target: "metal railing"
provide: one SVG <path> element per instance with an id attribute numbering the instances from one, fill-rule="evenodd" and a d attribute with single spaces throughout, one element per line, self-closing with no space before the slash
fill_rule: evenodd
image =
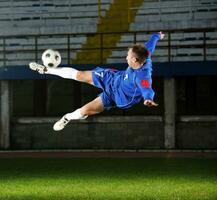
<path id="1" fill-rule="evenodd" d="M 59 50 L 62 55 L 63 64 L 71 64 L 76 58 L 76 53 L 83 51 L 95 51 L 99 56 L 98 64 L 106 64 L 104 60 L 104 51 L 117 52 L 116 58 L 125 60 L 125 54 L 123 57 L 123 51 L 127 51 L 128 43 L 135 43 L 147 41 L 152 32 L 156 32 L 156 30 L 152 31 L 139 31 L 117 32 L 91 33 L 81 33 L 51 34 L 32 35 L 0 36 L 0 66 L 21 65 L 25 65 L 34 60 L 39 61 L 41 52 L 48 48 L 54 48 Z M 191 58 L 192 56 L 198 58 L 199 61 L 213 60 L 217 60 L 217 28 L 207 28 L 205 29 L 192 29 L 168 30 L 164 31 L 166 34 L 166 38 L 158 45 L 159 53 L 153 56 L 159 60 L 171 62 L 172 61 L 176 61 L 176 57 L 180 59 L 188 57 Z M 130 39 L 126 40 L 121 40 L 121 42 L 115 46 L 109 46 L 107 39 L 111 35 L 129 36 Z M 92 36 L 98 36 L 98 41 L 89 47 L 84 47 L 85 42 Z M 163 54 L 159 52 L 163 49 Z M 197 51 L 192 53 L 191 50 Z M 91 65 L 91 60 L 88 61 Z M 113 57 L 111 53 L 110 58 Z M 181 50 L 185 51 L 180 53 Z M 80 64 L 83 64 L 81 60 Z"/>

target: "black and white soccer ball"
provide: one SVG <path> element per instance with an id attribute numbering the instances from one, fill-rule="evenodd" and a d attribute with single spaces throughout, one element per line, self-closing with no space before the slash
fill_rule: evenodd
<path id="1" fill-rule="evenodd" d="M 42 61 L 44 66 L 52 68 L 56 68 L 61 62 L 61 57 L 60 53 L 56 50 L 50 49 L 48 49 L 44 51 L 42 55 Z"/>

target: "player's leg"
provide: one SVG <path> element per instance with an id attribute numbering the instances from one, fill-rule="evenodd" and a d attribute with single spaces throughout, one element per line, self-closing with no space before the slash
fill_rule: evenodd
<path id="1" fill-rule="evenodd" d="M 63 78 L 77 80 L 75 81 L 85 82 L 91 84 L 93 84 L 92 77 L 92 71 L 80 71 L 76 69 L 68 67 L 53 68 L 49 68 L 42 65 L 38 64 L 34 62 L 33 62 L 29 64 L 31 70 L 37 71 L 41 74 L 48 74 L 55 75 L 59 76 Z"/>
<path id="2" fill-rule="evenodd" d="M 63 78 L 77 80 L 75 81 L 83 82 L 91 84 L 93 84 L 92 77 L 92 71 L 80 71 L 76 69 L 67 67 L 63 67 L 59 68 L 47 68 L 45 74 L 48 74 L 57 75 Z"/>
<path id="3" fill-rule="evenodd" d="M 59 131 L 63 129 L 68 123 L 71 119 L 72 120 L 86 119 L 88 116 L 93 115 L 100 113 L 104 110 L 104 106 L 102 101 L 101 98 L 102 97 L 97 97 L 97 98 L 90 102 L 78 109 L 73 112 L 65 114 L 63 117 L 54 124 L 53 128 L 55 131 Z"/>

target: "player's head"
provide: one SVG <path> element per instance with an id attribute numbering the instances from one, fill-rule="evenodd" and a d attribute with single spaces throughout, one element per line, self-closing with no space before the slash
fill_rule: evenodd
<path id="1" fill-rule="evenodd" d="M 142 66 L 146 61 L 147 58 L 149 54 L 148 51 L 143 45 L 139 44 L 136 44 L 134 45 L 128 49 L 128 53 L 126 59 L 129 66 L 133 68 L 138 68 Z"/>

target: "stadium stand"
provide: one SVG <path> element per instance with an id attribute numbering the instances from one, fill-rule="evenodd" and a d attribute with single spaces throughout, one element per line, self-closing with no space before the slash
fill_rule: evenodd
<path id="1" fill-rule="evenodd" d="M 38 0 L 34 1 L 29 1 L 19 0 L 17 1 L 10 1 L 12 2 L 4 1 L 0 1 L 0 24 L 1 28 L 4 27 L 4 30 L 1 30 L 1 35 L 22 34 L 35 34 L 52 33 L 81 32 L 95 32 L 98 21 L 100 17 L 105 15 L 106 10 L 108 10 L 111 4 L 111 0 L 101 0 L 100 9 L 100 13 L 99 11 L 98 0 L 91 1 L 85 0 L 77 1 L 66 1 L 48 0 L 42 1 Z M 16 27 L 20 27 L 17 30 Z"/>
<path id="2" fill-rule="evenodd" d="M 137 16 L 134 23 L 131 26 L 131 30 L 144 30 L 151 29 L 153 30 L 158 29 L 162 29 L 162 30 L 166 29 L 189 28 L 199 28 L 211 26 L 215 26 L 217 4 L 215 0 L 194 0 L 190 1 L 186 0 L 182 1 L 163 0 L 161 1 L 144 1 L 143 5 L 139 8 Z"/>
<path id="3" fill-rule="evenodd" d="M 139 7 L 134 23 L 131 23 L 130 28 L 131 31 L 151 30 L 171 30 L 194 28 L 203 28 L 216 27 L 216 23 L 217 17 L 216 13 L 217 9 L 217 4 L 215 0 L 203 1 L 205 0 L 195 1 L 173 1 L 169 0 L 159 1 L 158 0 L 152 1 L 143 1 L 143 5 Z M 175 48 L 171 52 L 171 61 L 188 61 L 203 60 L 203 49 L 189 46 L 194 45 L 199 45 L 203 44 L 203 33 L 193 33 L 174 33 L 171 37 L 171 45 L 190 45 L 185 49 L 183 48 L 179 50 Z M 125 49 L 121 50 L 117 50 L 113 51 L 111 56 L 106 60 L 110 63 L 115 62 L 124 62 Z M 119 47 L 126 47 L 134 42 L 133 36 L 128 34 L 129 35 L 123 35 L 117 45 Z M 167 57 L 164 50 L 159 49 L 153 57 L 156 62 L 163 62 L 168 61 Z M 217 36 L 217 32 L 208 32 L 206 36 L 207 44 L 211 44 L 216 41 Z M 216 58 L 215 51 L 217 50 L 214 48 L 208 47 L 207 52 L 207 60 L 215 60 Z M 141 35 L 137 37 L 137 41 L 141 43 L 142 42 L 147 40 L 147 36 Z M 163 41 L 158 45 L 162 45 L 167 41 Z"/>
<path id="4" fill-rule="evenodd" d="M 185 33 L 181 31 L 180 33 L 171 33 L 170 43 L 171 49 L 170 61 L 204 61 L 204 52 L 203 48 L 204 40 L 205 38 L 206 44 L 206 60 L 216 60 L 216 54 L 217 48 L 212 44 L 215 44 L 217 39 L 217 32 L 213 31 L 207 32 L 204 38 L 204 33 L 201 28 L 201 31 L 195 32 L 190 31 Z M 133 34 L 126 33 L 121 36 L 121 41 L 116 45 L 121 49 L 117 49 L 113 51 L 111 56 L 107 60 L 108 63 L 120 63 L 125 62 L 126 49 L 135 42 L 135 39 Z M 158 50 L 154 53 L 153 58 L 154 62 L 168 62 L 168 52 L 164 50 L 168 43 L 168 37 L 166 37 L 165 40 L 160 42 L 158 46 Z M 137 43 L 143 43 L 148 40 L 148 34 L 137 34 L 136 41 Z M 178 28 L 176 31 L 178 32 Z"/>
<path id="5" fill-rule="evenodd" d="M 73 63 L 116 63 L 124 62 L 127 47 L 135 42 L 134 35 L 128 33 L 124 34 L 108 34 L 103 38 L 104 44 L 103 60 L 101 61 L 99 49 L 101 46 L 100 42 L 101 38 L 97 33 L 113 30 L 113 32 L 128 32 L 129 26 L 131 31 L 150 30 L 158 30 L 162 29 L 173 30 L 183 28 L 194 27 L 193 23 L 199 29 L 202 23 L 205 28 L 211 27 L 216 20 L 215 12 L 217 5 L 214 0 L 204 1 L 187 1 L 183 2 L 179 1 L 173 2 L 169 1 L 138 1 L 127 4 L 121 0 L 113 2 L 108 0 L 101 1 L 100 14 L 99 11 L 98 1 L 88 1 L 84 0 L 75 3 L 71 1 L 42 1 L 28 1 L 28 4 L 24 1 L 12 1 L 11 5 L 4 1 L 0 1 L 0 28 L 0 34 L 5 36 L 14 34 L 19 35 L 26 35 L 26 36 L 0 40 L 0 50 L 4 50 L 8 52 L 5 56 L 5 61 L 4 65 L 21 65 L 26 64 L 33 59 L 39 59 L 43 49 L 52 48 L 61 50 L 63 59 L 63 63 L 70 63 L 67 59 L 67 40 L 70 39 L 71 57 Z M 203 32 L 193 33 L 175 33 L 171 35 L 171 45 L 189 45 L 180 49 L 174 48 L 171 51 L 171 61 L 184 61 L 203 60 L 203 49 L 199 46 L 190 47 L 193 45 L 203 45 Z M 168 61 L 168 56 L 163 48 L 160 48 L 153 57 L 156 62 L 163 62 Z M 207 32 L 206 39 L 207 44 L 212 44 L 217 39 L 216 32 Z M 216 49 L 209 46 L 206 51 L 207 55 L 207 60 L 214 60 L 216 57 L 215 53 Z M 148 35 L 137 34 L 136 39 L 137 42 L 142 42 L 148 40 Z M 57 36 L 51 34 L 59 33 L 84 33 L 84 35 L 79 34 L 68 37 L 63 35 Z M 46 34 L 47 32 L 50 36 L 39 37 L 37 40 L 33 37 L 28 37 L 27 34 Z M 196 13 L 202 14 L 206 13 L 207 17 L 202 20 L 195 16 Z M 158 44 L 164 46 L 169 42 L 165 40 Z M 82 26 L 86 28 L 82 30 L 78 28 L 72 29 L 77 26 Z M 37 41 L 37 46 L 38 56 L 35 55 L 35 47 Z M 135 11 L 134 13 L 126 12 L 126 10 Z M 0 59 L 0 65 L 3 65 L 2 59 Z M 138 10 L 134 23 L 134 16 Z M 87 35 L 86 33 L 93 33 L 93 35 Z M 187 17 L 180 16 L 184 13 Z M 146 27 L 147 23 L 150 27 Z M 118 13 L 125 13 L 121 15 Z"/>
<path id="6" fill-rule="evenodd" d="M 35 38 L 29 37 L 24 35 L 33 34 L 57 33 L 96 32 L 97 30 L 97 25 L 101 17 L 103 17 L 110 6 L 112 0 L 102 0 L 99 8 L 98 1 L 81 0 L 77 2 L 71 1 L 28 1 L 28 2 L 20 0 L 21 1 L 13 1 L 9 3 L 6 1 L 0 1 L 0 35 L 3 36 L 14 35 L 16 36 L 9 39 L 5 39 L 4 44 L 5 48 L 8 52 L 5 58 L 6 60 L 4 65 L 27 65 L 30 60 L 37 59 L 34 54 L 35 48 Z M 66 49 L 66 38 L 59 37 L 55 39 L 54 37 L 51 36 L 42 38 L 37 41 L 38 45 L 39 54 L 41 54 L 40 49 L 52 48 L 57 49 Z M 86 42 L 86 35 L 78 35 L 77 37 L 70 38 L 70 45 L 74 48 L 81 48 L 82 44 Z M 3 47 L 3 40 L 1 40 L 0 47 L 0 51 Z M 72 53 L 71 58 L 75 57 L 75 53 Z M 19 38 L 16 35 L 22 35 L 24 36 Z M 1 58 L 0 65 L 3 65 L 2 59 Z M 63 57 L 64 59 L 64 52 Z"/>

